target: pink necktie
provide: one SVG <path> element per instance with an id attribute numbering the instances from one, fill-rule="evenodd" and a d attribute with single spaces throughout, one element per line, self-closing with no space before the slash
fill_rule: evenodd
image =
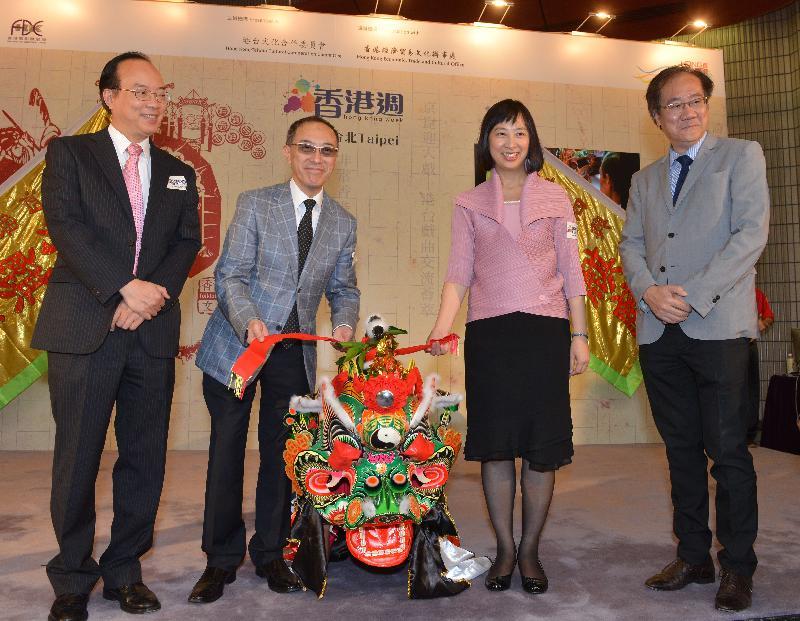
<path id="1" fill-rule="evenodd" d="M 131 143 L 127 149 L 129 156 L 123 168 L 123 176 L 129 195 L 136 232 L 136 239 L 135 256 L 133 269 L 133 273 L 136 274 L 142 238 L 142 233 L 144 218 L 144 210 L 140 176 L 138 166 L 139 157 L 144 149 L 138 143 Z"/>

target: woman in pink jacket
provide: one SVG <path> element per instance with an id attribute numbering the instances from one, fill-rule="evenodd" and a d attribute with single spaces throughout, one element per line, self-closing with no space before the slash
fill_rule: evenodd
<path id="1" fill-rule="evenodd" d="M 480 461 L 484 494 L 497 541 L 497 555 L 484 583 L 490 591 L 508 590 L 514 568 L 518 562 L 523 588 L 530 593 L 544 593 L 549 584 L 538 555 L 539 539 L 552 498 L 555 470 L 571 462 L 573 451 L 568 377 L 587 370 L 589 354 L 584 302 L 585 288 L 581 273 L 575 221 L 571 205 L 563 188 L 538 176 L 543 164 L 543 153 L 531 114 L 520 101 L 504 100 L 492 105 L 482 120 L 478 153 L 486 170 L 493 169 L 489 180 L 456 197 L 453 215 L 451 250 L 438 316 L 429 338 L 440 338 L 449 333 L 466 292 L 470 290 L 465 339 L 467 422 L 465 459 Z M 516 491 L 515 458 L 522 458 L 522 537 L 517 548 L 513 533 L 513 510 Z"/>

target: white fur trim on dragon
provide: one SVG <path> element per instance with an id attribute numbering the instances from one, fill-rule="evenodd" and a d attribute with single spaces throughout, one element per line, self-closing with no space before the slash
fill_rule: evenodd
<path id="1" fill-rule="evenodd" d="M 413 430 L 422 420 L 426 414 L 436 394 L 436 385 L 440 378 L 436 373 L 431 373 L 425 380 L 423 387 L 423 395 L 420 401 L 413 417 L 409 425 L 409 430 Z"/>
<path id="2" fill-rule="evenodd" d="M 327 377 L 322 377 L 319 382 L 319 390 L 323 399 L 333 411 L 341 422 L 350 433 L 356 435 L 356 429 L 354 423 L 336 396 L 332 385 L 330 381 Z"/>
<path id="3" fill-rule="evenodd" d="M 312 399 L 306 396 L 301 396 L 295 395 L 290 400 L 290 408 L 298 412 L 314 412 L 319 413 L 322 409 L 322 403 L 321 399 Z"/>

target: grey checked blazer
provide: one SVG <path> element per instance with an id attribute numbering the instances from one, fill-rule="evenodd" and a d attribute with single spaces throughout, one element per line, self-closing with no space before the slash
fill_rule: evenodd
<path id="1" fill-rule="evenodd" d="M 246 348 L 246 328 L 252 318 L 262 319 L 270 333 L 281 332 L 296 299 L 301 331 L 314 334 L 316 330 L 316 314 L 324 292 L 330 303 L 333 326 L 344 324 L 357 327 L 360 293 L 356 285 L 354 254 L 356 242 L 356 219 L 325 193 L 319 219 L 303 272 L 298 279 L 298 246 L 296 217 L 289 182 L 244 192 L 238 198 L 234 217 L 228 229 L 222 253 L 215 270 L 218 305 L 206 327 L 196 361 L 198 368 L 226 385 L 233 364 Z M 316 349 L 311 343 L 303 346 L 306 371 L 310 387 L 315 387 Z"/>
<path id="2" fill-rule="evenodd" d="M 758 336 L 755 296 L 755 265 L 765 246 L 768 234 L 769 200 L 763 151 L 757 142 L 707 136 L 691 167 L 675 206 L 673 207 L 668 174 L 669 156 L 665 156 L 634 174 L 620 248 L 626 277 L 635 299 L 640 302 L 637 320 L 637 337 L 640 344 L 649 344 L 659 339 L 665 327 L 641 300 L 645 290 L 652 285 L 677 284 L 689 293 L 685 300 L 693 307 L 690 315 L 680 326 L 690 339 L 717 340 Z"/>

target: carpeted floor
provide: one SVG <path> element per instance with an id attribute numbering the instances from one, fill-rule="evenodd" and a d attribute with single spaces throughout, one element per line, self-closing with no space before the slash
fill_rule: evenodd
<path id="1" fill-rule="evenodd" d="M 171 452 L 153 548 L 144 560 L 144 579 L 162 601 L 162 610 L 147 619 L 204 621 L 257 619 L 288 620 L 480 619 L 625 620 L 750 619 L 771 617 L 800 618 L 800 457 L 759 448 L 753 451 L 759 478 L 760 530 L 756 550 L 761 564 L 756 574 L 753 607 L 743 615 L 717 614 L 712 605 L 717 585 L 692 585 L 677 593 L 655 593 L 641 583 L 675 556 L 664 448 L 656 445 L 578 446 L 574 463 L 558 473 L 555 496 L 540 553 L 552 585 L 548 593 L 534 597 L 523 592 L 516 574 L 511 591 L 490 594 L 479 579 L 463 594 L 449 599 L 411 601 L 406 598 L 406 572 L 373 573 L 348 561 L 331 565 L 326 596 L 320 601 L 310 592 L 281 595 L 270 592 L 247 560 L 221 600 L 207 606 L 187 604 L 186 597 L 206 564 L 200 547 L 206 455 L 198 452 Z M 53 596 L 42 565 L 55 554 L 55 540 L 49 523 L 50 452 L 0 452 L 0 619 L 24 621 L 46 618 Z M 481 493 L 478 464 L 458 461 L 449 486 L 450 507 L 465 546 L 478 554 L 493 555 L 492 536 Z M 111 513 L 110 476 L 115 454 L 105 454 L 98 484 L 97 557 L 107 544 Z M 115 603 L 103 599 L 98 585 L 89 604 L 91 620 L 131 620 Z M 245 513 L 251 526 L 257 454 L 247 454 Z"/>

